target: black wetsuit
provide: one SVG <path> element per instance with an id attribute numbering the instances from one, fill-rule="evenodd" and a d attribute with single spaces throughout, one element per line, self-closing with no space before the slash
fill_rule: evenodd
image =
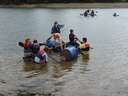
<path id="1" fill-rule="evenodd" d="M 37 54 L 40 48 L 40 45 L 37 43 L 33 43 L 32 46 L 32 52 L 35 54 Z"/>
<path id="2" fill-rule="evenodd" d="M 88 16 L 88 13 L 86 12 L 85 11 L 84 16 Z"/>
<path id="3" fill-rule="evenodd" d="M 75 35 L 73 34 L 69 34 L 69 38 L 70 42 L 73 42 L 75 39 Z"/>
<path id="4" fill-rule="evenodd" d="M 55 26 L 55 25 L 52 27 L 51 34 L 56 33 L 61 33 L 60 30 L 60 29 L 59 25 Z"/>
<path id="5" fill-rule="evenodd" d="M 90 15 L 93 16 L 95 16 L 95 14 L 93 10 L 92 10 Z"/>

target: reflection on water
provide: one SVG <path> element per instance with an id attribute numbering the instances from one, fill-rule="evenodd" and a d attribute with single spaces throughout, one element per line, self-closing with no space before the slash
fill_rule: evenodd
<path id="1" fill-rule="evenodd" d="M 90 60 L 89 53 L 90 52 L 85 52 L 87 51 L 83 52 L 82 57 L 82 62 L 86 64 L 88 64 L 89 58 Z"/>
<path id="2" fill-rule="evenodd" d="M 30 63 L 31 64 L 27 63 L 29 64 L 24 64 L 23 67 L 25 72 L 34 71 L 35 70 L 39 71 L 43 71 L 44 73 L 47 72 L 48 72 L 48 68 L 47 64 L 42 65 L 44 64 L 40 64 Z"/>
<path id="3" fill-rule="evenodd" d="M 52 60 L 54 58 L 54 60 L 55 62 L 53 63 L 54 62 L 49 60 L 49 63 L 45 64 L 39 64 L 28 62 L 24 62 L 23 69 L 25 72 L 32 72 L 33 74 L 41 72 L 39 73 L 44 74 L 49 73 L 49 71 L 52 71 L 52 74 L 53 78 L 59 78 L 66 74 L 68 72 L 69 72 L 73 70 L 72 67 L 74 64 L 75 63 L 77 62 L 77 57 L 76 59 L 72 61 L 61 61 L 60 63 L 57 63 L 60 61 L 57 61 L 59 59 L 61 59 L 59 57 L 53 58 L 55 57 L 53 56 L 52 55 Z M 81 57 L 84 57 L 84 60 L 87 60 L 87 54 L 85 54 Z M 55 60 L 55 59 L 57 60 L 55 61 Z M 62 64 L 61 62 L 62 62 L 63 62 Z"/>
<path id="4" fill-rule="evenodd" d="M 58 64 L 54 64 L 53 67 L 53 77 L 56 78 L 57 78 L 61 77 L 67 73 L 65 72 L 69 72 L 73 70 L 72 68 L 73 64 L 74 63 L 78 60 L 77 59 L 69 62 L 66 61 L 61 64 L 62 63 Z"/>
<path id="5" fill-rule="evenodd" d="M 53 67 L 53 76 L 54 78 L 58 78 L 64 75 L 64 73 L 63 73 L 59 64 L 55 64 Z"/>
<path id="6" fill-rule="evenodd" d="M 63 64 L 61 64 L 62 70 L 66 71 L 67 72 L 68 72 L 72 70 L 73 62 L 74 61 L 70 62 L 66 62 Z"/>

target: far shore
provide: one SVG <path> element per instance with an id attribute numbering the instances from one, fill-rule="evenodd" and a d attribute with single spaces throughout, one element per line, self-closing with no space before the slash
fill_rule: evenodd
<path id="1" fill-rule="evenodd" d="M 0 5 L 1 8 L 53 8 L 57 9 L 64 8 L 128 8 L 128 3 L 43 3 L 39 4 L 29 4 L 15 5 Z"/>

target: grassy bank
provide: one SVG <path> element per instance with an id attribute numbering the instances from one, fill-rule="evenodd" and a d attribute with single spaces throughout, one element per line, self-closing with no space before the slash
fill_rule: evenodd
<path id="1" fill-rule="evenodd" d="M 45 3 L 41 4 L 29 4 L 15 5 L 1 5 L 0 7 L 1 7 L 4 8 L 2 7 L 9 8 L 128 8 L 128 3 L 58 3 L 60 4 L 56 3 Z"/>

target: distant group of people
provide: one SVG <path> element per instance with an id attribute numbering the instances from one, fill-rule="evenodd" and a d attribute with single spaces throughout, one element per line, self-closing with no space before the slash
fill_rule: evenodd
<path id="1" fill-rule="evenodd" d="M 96 15 L 94 11 L 95 10 L 91 10 L 87 9 L 84 13 L 83 15 L 86 17 L 88 16 L 92 16 L 92 17 Z"/>
<path id="2" fill-rule="evenodd" d="M 119 14 L 115 12 L 113 15 L 115 17 L 119 16 Z"/>
<path id="3" fill-rule="evenodd" d="M 93 17 L 96 16 L 97 11 L 95 12 L 94 10 L 90 10 L 89 9 L 85 10 L 85 11 L 82 15 L 86 16 L 84 17 L 91 16 Z M 113 14 L 114 18 L 115 17 L 119 16 L 119 14 L 115 12 Z"/>

